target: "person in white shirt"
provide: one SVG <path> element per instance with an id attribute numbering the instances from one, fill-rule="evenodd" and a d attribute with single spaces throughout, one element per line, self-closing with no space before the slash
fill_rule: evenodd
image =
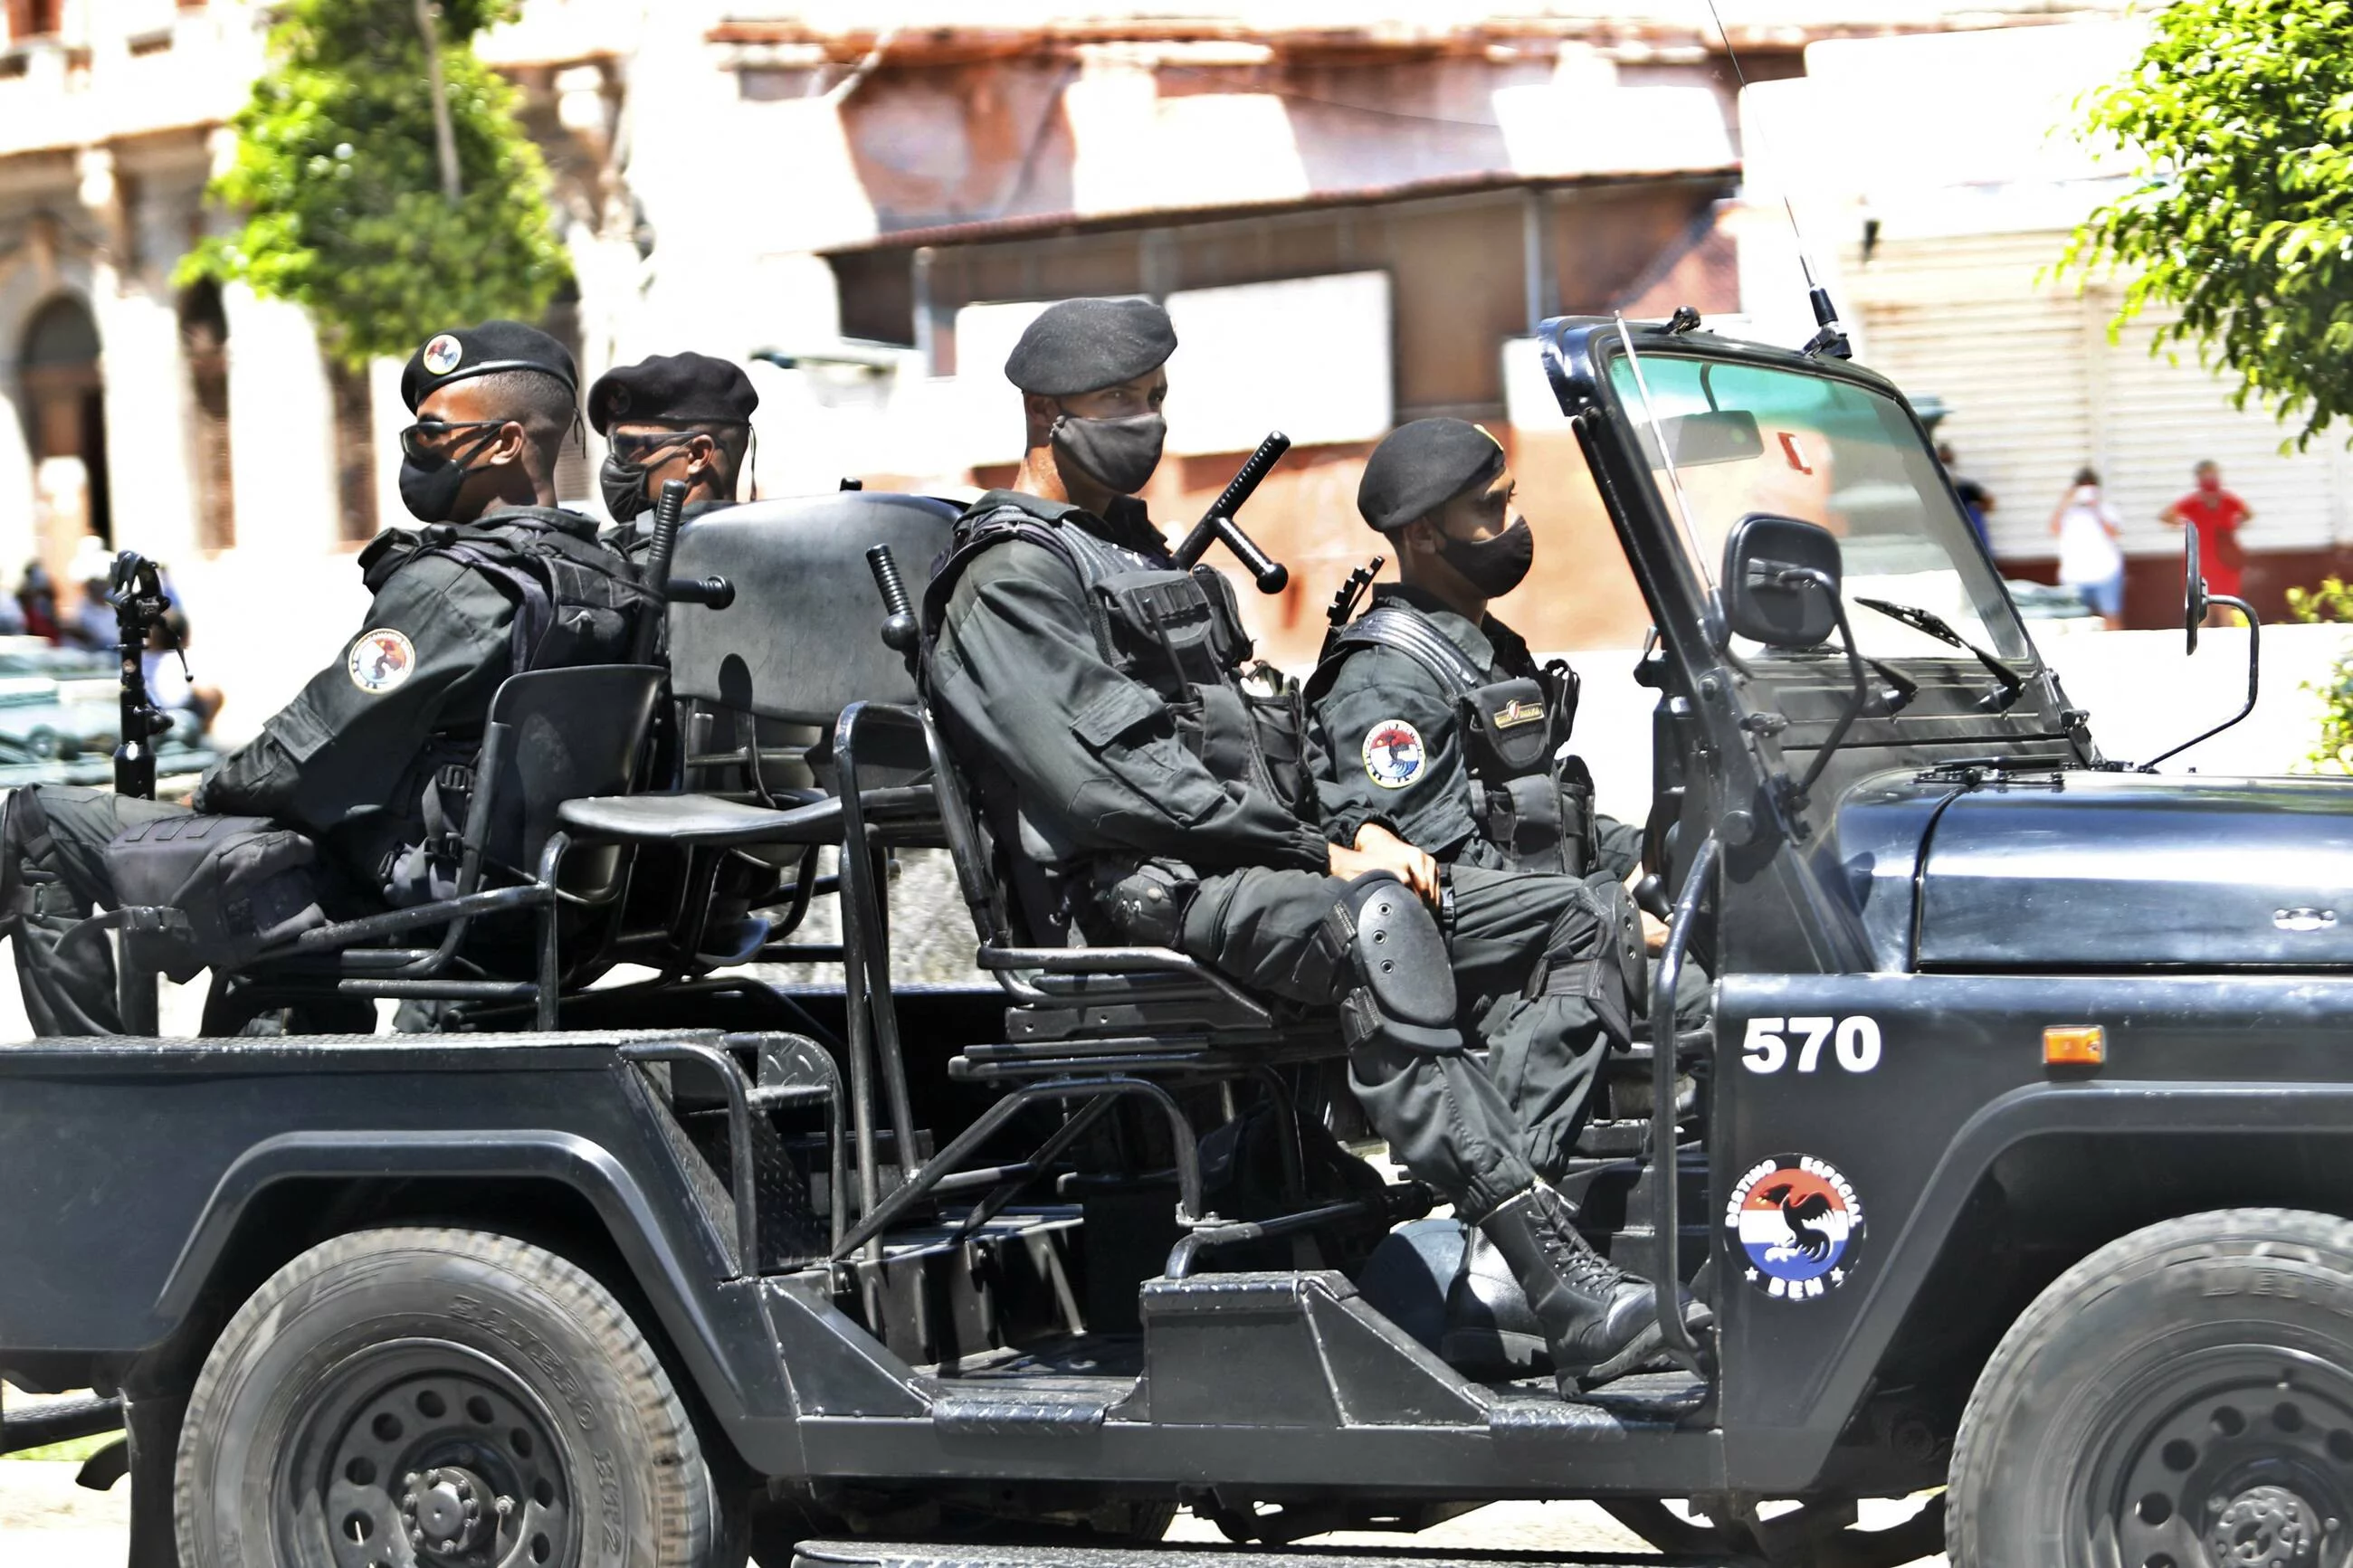
<path id="1" fill-rule="evenodd" d="M 2098 473 L 2087 467 L 2078 470 L 2073 486 L 2053 513 L 2049 529 L 2059 541 L 2059 583 L 2076 591 L 2089 608 L 2101 616 L 2107 630 L 2121 628 L 2125 560 L 2119 544 L 2120 517 L 2103 497 Z"/>

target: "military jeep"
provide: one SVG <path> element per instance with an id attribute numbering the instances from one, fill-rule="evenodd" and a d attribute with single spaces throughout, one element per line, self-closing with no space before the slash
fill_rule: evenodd
<path id="1" fill-rule="evenodd" d="M 1335 1022 L 1251 994 L 1172 951 L 1039 945 L 1010 911 L 1001 865 L 907 666 L 910 603 L 954 516 L 945 503 L 871 493 L 756 503 L 692 522 L 678 537 L 666 667 L 581 722 L 529 692 L 500 706 L 468 827 L 470 880 L 450 905 L 335 928 L 224 978 L 206 1038 L 45 1039 L 0 1054 L 0 1371 L 31 1390 L 96 1389 L 122 1402 L 132 1496 L 134 1563 L 204 1568 L 807 1564 L 1419 1562 L 1411 1533 L 1496 1499 L 1594 1499 L 1669 1562 L 1891 1566 L 1947 1547 L 1965 1568 L 2343 1564 L 2353 1539 L 2352 923 L 2337 911 L 2353 859 L 2353 799 L 2324 781 L 2154 775 L 2109 760 L 2033 647 L 1901 393 L 1854 364 L 1722 339 L 1682 317 L 1668 325 L 1570 317 L 1546 325 L 1544 360 L 1657 626 L 1639 677 L 1658 692 L 1646 862 L 1674 917 L 1645 1039 L 1611 1059 L 1568 1179 L 1597 1247 L 1715 1310 L 1711 1334 L 1664 1322 L 1673 1363 L 1564 1400 L 1547 1379 L 1479 1382 L 1433 1354 L 1459 1227 L 1362 1160 Z M 892 857 L 945 850 L 991 985 L 917 987 L 892 979 Z M 400 1037 L 239 1033 L 330 996 L 435 1001 L 444 1031 Z M 1697 963 L 1715 982 L 1711 1026 L 1675 1032 L 1675 975 Z M 1230 1548 L 1164 1543 L 1177 1509 L 1212 1521 Z M 1382 1552 L 1295 1545 L 1338 1529 L 1395 1531 Z M 811 964 L 812 984 L 764 983 L 742 964 Z M 1915 1500 L 1876 1531 L 1857 1523 L 1871 1499 Z"/>

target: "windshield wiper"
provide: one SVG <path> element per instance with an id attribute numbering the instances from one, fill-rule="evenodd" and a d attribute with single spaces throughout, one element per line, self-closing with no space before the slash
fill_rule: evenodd
<path id="1" fill-rule="evenodd" d="M 1858 595 L 1854 601 L 1947 645 L 1971 653 L 2000 683 L 2001 690 L 1989 695 L 1980 706 L 1993 711 L 2006 711 L 2024 690 L 2025 680 L 1997 657 L 1963 637 L 1941 617 L 1927 610 Z"/>
<path id="2" fill-rule="evenodd" d="M 1883 710 L 1890 718 L 1899 714 L 1915 700 L 1919 689 L 1919 685 L 1880 659 L 1866 657 L 1863 662 L 1888 685 L 1888 690 L 1881 694 Z"/>

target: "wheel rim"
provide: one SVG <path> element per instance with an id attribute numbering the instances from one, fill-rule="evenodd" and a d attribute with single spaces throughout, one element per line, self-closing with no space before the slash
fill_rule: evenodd
<path id="1" fill-rule="evenodd" d="M 2353 1373 L 2334 1360 L 2276 1348 L 2250 1345 L 2211 1348 L 2171 1358 L 2116 1397 L 2086 1455 L 2095 1456 L 2089 1491 L 2091 1538 L 2113 1541 L 2121 1568 L 2341 1568 L 2353 1538 Z"/>
<path id="2" fill-rule="evenodd" d="M 279 1540 L 290 1547 L 287 1561 L 344 1568 L 539 1568 L 578 1562 L 576 1496 L 555 1423 L 542 1400 L 497 1363 L 465 1347 L 442 1342 L 413 1341 L 368 1347 L 333 1368 L 303 1402 L 273 1485 Z"/>

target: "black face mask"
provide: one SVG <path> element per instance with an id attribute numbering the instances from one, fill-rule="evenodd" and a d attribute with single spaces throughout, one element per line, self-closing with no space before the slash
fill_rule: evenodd
<path id="1" fill-rule="evenodd" d="M 628 522 L 651 509 L 652 501 L 648 492 L 647 479 L 651 462 L 642 459 L 636 461 L 624 460 L 617 453 L 608 452 L 600 468 L 600 484 L 607 510 L 616 522 Z M 675 449 L 683 442 L 655 448 L 647 453 L 647 458 L 656 458 Z"/>
<path id="2" fill-rule="evenodd" d="M 1525 579 L 1533 563 L 1533 531 L 1525 518 L 1515 520 L 1504 531 L 1485 541 L 1470 542 L 1446 537 L 1439 554 L 1482 596 L 1493 598 L 1506 595 Z"/>
<path id="3" fill-rule="evenodd" d="M 1156 413 L 1123 418 L 1085 418 L 1064 414 L 1057 418 L 1049 435 L 1055 451 L 1119 495 L 1134 495 L 1148 479 L 1160 460 L 1166 432 L 1166 417 Z"/>
<path id="4" fill-rule="evenodd" d="M 398 476 L 398 489 L 405 506 L 419 521 L 430 523 L 447 521 L 471 468 L 452 450 L 405 456 Z M 459 446 L 468 458 L 499 436 L 501 430 L 493 428 Z"/>

